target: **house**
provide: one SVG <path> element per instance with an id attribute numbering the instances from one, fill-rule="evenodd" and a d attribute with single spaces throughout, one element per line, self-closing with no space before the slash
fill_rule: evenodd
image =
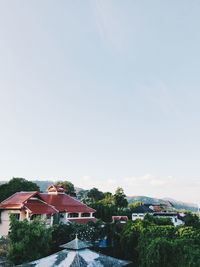
<path id="1" fill-rule="evenodd" d="M 60 221 L 64 223 L 69 222 L 74 222 L 82 224 L 88 223 L 86 222 L 90 221 L 96 221 L 94 214 L 97 211 L 93 209 L 84 204 L 75 198 L 68 195 L 64 193 L 64 189 L 63 188 L 59 186 L 52 185 L 47 188 L 48 193 L 41 193 L 40 195 L 44 201 L 58 210 Z"/>
<path id="2" fill-rule="evenodd" d="M 4 236 L 7 235 L 9 230 L 10 214 L 13 214 L 18 220 L 22 220 L 26 219 L 31 222 L 35 217 L 39 217 L 45 221 L 47 226 L 52 225 L 54 219 L 56 215 L 59 222 L 65 223 L 74 222 L 84 224 L 90 221 L 96 221 L 94 214 L 95 210 L 91 208 L 74 198 L 64 193 L 64 189 L 60 187 L 52 185 L 48 189 L 48 194 L 40 193 L 36 191 L 32 192 L 18 192 L 14 194 L 2 202 L 0 204 L 1 223 L 0 224 L 0 236 Z"/>
<path id="3" fill-rule="evenodd" d="M 158 205 L 145 205 L 146 204 L 139 206 L 134 209 L 132 215 L 132 220 L 134 221 L 138 219 L 139 219 L 143 220 L 145 216 L 147 213 L 150 214 L 155 217 L 162 218 L 169 218 L 175 226 L 185 225 L 184 224 L 184 223 L 181 219 L 181 218 L 177 212 L 173 212 L 169 211 L 170 212 L 164 211 L 154 211 L 160 209 L 156 206 Z M 153 208 L 151 207 L 153 206 Z"/>
<path id="4" fill-rule="evenodd" d="M 42 266 L 49 267 L 61 267 L 65 266 L 72 267 L 89 267 L 106 266 L 113 267 L 132 266 L 132 262 L 124 260 L 122 260 L 99 253 L 90 249 L 93 245 L 88 242 L 81 241 L 76 237 L 75 239 L 65 244 L 60 246 L 63 250 L 51 255 L 32 262 L 23 264 L 18 267 L 24 267 L 33 266 L 38 267 Z"/>
<path id="5" fill-rule="evenodd" d="M 144 205 L 141 205 L 133 209 L 132 218 L 133 221 L 138 220 L 136 219 L 140 219 L 143 220 L 146 214 L 149 213 L 153 213 L 152 208 L 151 210 L 148 206 Z"/>

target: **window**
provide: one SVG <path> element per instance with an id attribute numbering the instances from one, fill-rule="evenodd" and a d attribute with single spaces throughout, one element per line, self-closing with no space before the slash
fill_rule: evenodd
<path id="1" fill-rule="evenodd" d="M 79 217 L 79 214 L 77 213 L 70 213 L 69 212 L 68 217 L 71 218 Z"/>
<path id="2" fill-rule="evenodd" d="M 51 214 L 47 214 L 46 217 L 46 219 L 51 219 Z"/>
<path id="3" fill-rule="evenodd" d="M 90 217 L 90 213 L 83 213 L 82 212 L 81 217 Z"/>

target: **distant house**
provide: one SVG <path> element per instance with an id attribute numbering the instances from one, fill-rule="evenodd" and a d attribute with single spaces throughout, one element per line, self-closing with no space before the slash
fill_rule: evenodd
<path id="1" fill-rule="evenodd" d="M 146 214 L 150 214 L 155 217 L 162 218 L 169 218 L 175 226 L 179 226 L 184 224 L 184 223 L 179 215 L 179 213 L 175 212 L 170 212 L 160 211 L 160 209 L 158 205 L 144 205 L 146 204 L 139 206 L 134 209 L 133 208 L 132 219 L 134 221 L 138 219 L 139 219 L 143 220 Z"/>
<path id="2" fill-rule="evenodd" d="M 29 221 L 33 220 L 35 217 L 39 217 L 45 221 L 47 225 L 52 225 L 54 216 L 58 216 L 58 222 L 66 223 L 73 222 L 84 224 L 90 221 L 96 221 L 94 214 L 95 210 L 91 208 L 74 198 L 64 193 L 64 188 L 52 185 L 48 189 L 48 193 L 30 192 L 18 192 L 14 194 L 2 202 L 0 204 L 1 219 L 0 228 L 0 236 L 4 236 L 8 234 L 9 228 L 9 217 L 12 213 L 18 220 L 22 220 L 26 219 Z"/>
<path id="3" fill-rule="evenodd" d="M 132 218 L 133 221 L 138 220 L 136 219 L 140 219 L 143 220 L 146 214 L 149 213 L 153 213 L 153 210 L 148 207 L 149 206 L 143 205 L 141 205 L 133 209 Z"/>

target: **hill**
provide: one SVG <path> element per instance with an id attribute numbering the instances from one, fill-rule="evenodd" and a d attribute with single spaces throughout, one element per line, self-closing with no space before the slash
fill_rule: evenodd
<path id="1" fill-rule="evenodd" d="M 147 204 L 163 204 L 167 205 L 171 204 L 175 209 L 182 210 L 186 210 L 196 212 L 198 211 L 198 207 L 196 204 L 183 202 L 182 201 L 178 201 L 170 198 L 162 198 L 164 199 L 155 198 L 144 196 L 128 196 L 127 199 L 129 203 L 138 202 L 138 201 Z"/>

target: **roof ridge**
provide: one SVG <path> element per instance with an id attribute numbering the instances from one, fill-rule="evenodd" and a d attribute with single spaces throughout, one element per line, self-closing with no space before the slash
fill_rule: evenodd
<path id="1" fill-rule="evenodd" d="M 20 192 L 16 192 L 1 202 L 2 205 L 5 201 L 7 201 L 8 200 L 15 195 L 19 193 Z"/>
<path id="2" fill-rule="evenodd" d="M 1 204 L 6 204 L 4 203 L 8 201 L 16 195 L 18 195 L 22 193 L 31 193 L 31 196 L 27 197 L 24 201 L 20 202 L 23 203 L 29 199 L 33 196 L 37 194 L 39 194 L 39 192 L 37 191 L 19 191 L 21 192 L 16 192 L 9 197 L 2 201 Z"/>

